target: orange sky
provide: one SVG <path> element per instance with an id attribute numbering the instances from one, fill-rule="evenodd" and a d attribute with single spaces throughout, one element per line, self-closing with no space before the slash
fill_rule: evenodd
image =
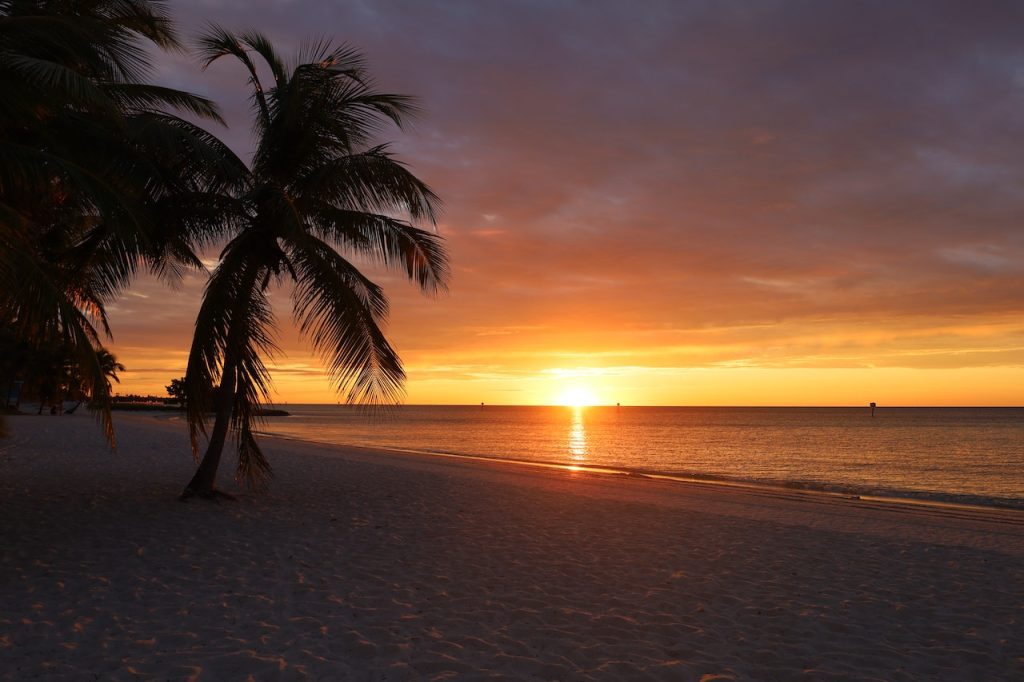
<path id="1" fill-rule="evenodd" d="M 413 132 L 389 135 L 401 155 L 446 201 L 440 226 L 454 261 L 450 294 L 427 300 L 395 277 L 380 276 L 393 301 L 390 335 L 406 363 L 409 403 L 552 403 L 574 388 L 603 403 L 789 405 L 1021 405 L 1024 380 L 1024 160 L 1018 150 L 1024 135 L 1024 20 L 1016 7 L 967 10 L 958 3 L 788 3 L 744 5 L 651 2 L 640 15 L 621 3 L 388 3 L 342 6 L 311 2 L 246 4 L 207 2 L 178 3 L 186 33 L 206 19 L 265 29 L 285 50 L 309 34 L 334 36 L 363 48 L 382 86 L 420 97 L 426 113 Z M 157 392 L 183 369 L 202 281 L 198 273 L 178 292 L 143 279 L 112 308 L 113 350 L 125 365 L 121 392 Z M 185 57 L 164 58 L 157 81 L 206 93 L 223 104 L 232 128 L 218 132 L 243 154 L 249 150 L 242 74 L 226 63 L 203 74 Z M 287 291 L 276 296 L 286 357 L 276 359 L 275 381 L 281 402 L 335 401 L 318 364 L 290 329 Z"/>

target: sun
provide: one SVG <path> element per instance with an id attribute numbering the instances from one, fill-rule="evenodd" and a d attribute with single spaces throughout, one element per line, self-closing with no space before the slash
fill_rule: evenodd
<path id="1" fill-rule="evenodd" d="M 597 401 L 595 394 L 587 388 L 576 386 L 568 389 L 561 394 L 559 398 L 559 403 L 569 407 L 583 407 L 595 405 Z"/>

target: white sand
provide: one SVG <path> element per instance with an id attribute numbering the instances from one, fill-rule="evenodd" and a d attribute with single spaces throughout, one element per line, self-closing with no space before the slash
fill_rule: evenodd
<path id="1" fill-rule="evenodd" d="M 800 494 L 778 494 L 327 447 L 265 439 L 265 446 L 278 475 L 270 494 L 233 503 L 178 502 L 176 496 L 193 471 L 182 425 L 145 416 L 117 415 L 121 450 L 111 456 L 88 416 L 10 418 L 11 438 L 0 442 L 0 679 L 135 679 L 328 679 L 351 680 L 460 679 L 610 680 L 861 679 L 1022 680 L 1024 670 L 1024 513 L 918 509 Z"/>

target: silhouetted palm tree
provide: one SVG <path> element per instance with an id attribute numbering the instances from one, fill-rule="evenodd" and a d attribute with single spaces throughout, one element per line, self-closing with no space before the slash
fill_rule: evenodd
<path id="1" fill-rule="evenodd" d="M 268 399 L 269 376 L 262 358 L 275 352 L 273 317 L 267 291 L 272 283 L 291 280 L 294 315 L 300 328 L 326 360 L 328 371 L 350 402 L 395 402 L 405 379 L 400 360 L 380 329 L 389 309 L 383 291 L 361 273 L 343 253 L 399 269 L 428 293 L 445 287 L 448 265 L 440 237 L 413 226 L 417 222 L 433 223 L 437 199 L 427 186 L 371 139 L 389 121 L 400 127 L 415 108 L 409 98 L 377 92 L 368 80 L 362 57 L 352 49 L 316 43 L 304 48 L 293 63 L 285 64 L 265 37 L 257 33 L 233 34 L 213 25 L 201 39 L 200 50 L 206 65 L 229 55 L 245 66 L 251 88 L 256 150 L 231 222 L 234 231 L 205 290 L 187 368 L 188 413 L 194 453 L 198 457 L 200 436 L 206 433 L 206 407 L 212 405 L 216 414 L 205 455 L 184 494 L 212 494 L 225 440 L 230 430 L 238 441 L 238 477 L 255 487 L 271 473 L 252 432 L 260 402 Z M 255 58 L 263 60 L 273 81 L 264 87 Z"/>
<path id="2" fill-rule="evenodd" d="M 35 1 L 0 0 L 0 189 L 0 323 L 39 347 L 69 345 L 100 410 L 108 439 L 114 440 L 105 390 L 107 383 L 94 353 L 104 335 L 110 336 L 104 306 L 128 284 L 142 263 L 166 279 L 175 280 L 183 267 L 200 265 L 192 250 L 194 239 L 211 239 L 224 224 L 219 203 L 228 187 L 226 177 L 237 177 L 236 160 L 213 135 L 166 111 L 174 108 L 219 121 L 214 105 L 203 98 L 145 82 L 152 61 L 146 43 L 170 50 L 180 47 L 163 3 L 143 0 Z"/>
<path id="3" fill-rule="evenodd" d="M 106 399 L 112 394 L 112 382 L 120 383 L 118 373 L 127 370 L 107 348 L 100 347 L 95 351 L 97 364 L 104 379 L 103 384 L 98 392 L 96 385 L 89 381 L 88 376 L 84 375 L 80 366 L 75 360 L 74 349 L 66 346 L 51 355 L 51 361 L 56 368 L 55 374 L 58 379 L 50 401 L 56 405 L 59 412 L 64 413 L 63 404 L 65 400 L 75 400 L 76 404 L 65 412 L 69 414 L 74 413 L 83 402 L 88 401 L 92 402 L 98 393 L 101 399 Z"/>
<path id="4" fill-rule="evenodd" d="M 112 382 L 120 383 L 118 373 L 126 371 L 126 367 L 121 363 L 117 361 L 116 356 L 106 349 L 102 348 L 97 351 L 97 361 L 106 380 L 107 395 L 111 392 Z"/>

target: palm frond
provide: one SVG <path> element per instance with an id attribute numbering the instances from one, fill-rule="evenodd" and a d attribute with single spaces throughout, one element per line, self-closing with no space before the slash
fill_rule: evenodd
<path id="1" fill-rule="evenodd" d="M 365 85 L 368 81 L 365 57 L 359 50 L 345 43 L 333 48 L 331 41 L 324 37 L 306 40 L 300 45 L 292 71 L 307 67 L 325 69 L 331 77 L 340 76 Z"/>
<path id="2" fill-rule="evenodd" d="M 249 83 L 252 91 L 251 97 L 256 115 L 257 130 L 263 129 L 270 124 L 270 112 L 263 86 L 254 63 L 240 38 L 216 24 L 210 23 L 198 39 L 198 51 L 202 61 L 204 70 L 210 66 L 214 61 L 226 56 L 232 56 L 239 60 L 245 67 L 249 75 Z"/>
<path id="3" fill-rule="evenodd" d="M 268 38 L 262 33 L 254 31 L 247 31 L 237 36 L 238 40 L 262 58 L 270 70 L 275 82 L 275 86 L 280 89 L 287 87 L 288 79 L 287 67 Z"/>
<path id="4" fill-rule="evenodd" d="M 347 402 L 365 404 L 392 404 L 398 402 L 403 394 L 404 373 L 400 359 L 388 342 L 379 325 L 387 315 L 387 303 L 380 288 L 368 280 L 328 245 L 312 236 L 289 245 L 289 255 L 299 276 L 293 294 L 294 311 L 301 332 L 311 340 L 315 348 L 323 357 L 339 391 L 345 393 Z"/>
<path id="5" fill-rule="evenodd" d="M 233 196 L 243 189 L 249 178 L 249 172 L 244 162 L 219 138 L 193 123 L 167 113 L 147 112 L 129 118 L 126 125 L 133 143 L 167 170 L 178 180 L 189 180 L 190 190 L 201 189 Z"/>
<path id="6" fill-rule="evenodd" d="M 106 91 L 91 78 L 77 70 L 56 62 L 23 54 L 7 54 L 3 60 L 4 65 L 46 91 L 47 97 L 62 101 L 69 105 L 90 107 L 101 111 L 108 115 L 117 116 L 119 113 L 115 103 Z"/>
<path id="7" fill-rule="evenodd" d="M 166 3 L 160 0 L 107 0 L 106 4 L 109 20 L 115 25 L 146 38 L 155 45 L 163 49 L 183 50 Z"/>
<path id="8" fill-rule="evenodd" d="M 439 198 L 428 186 L 392 157 L 385 146 L 381 145 L 357 154 L 342 156 L 322 164 L 294 181 L 293 190 L 298 197 L 328 202 L 346 210 L 404 214 L 415 220 L 436 221 Z"/>
<path id="9" fill-rule="evenodd" d="M 161 112 L 168 108 L 186 112 L 225 125 L 225 121 L 221 117 L 218 106 L 210 100 L 201 96 L 175 89 L 140 83 L 120 83 L 110 85 L 105 88 L 106 94 L 122 106 L 137 110 L 149 112 Z"/>
<path id="10" fill-rule="evenodd" d="M 450 271 L 448 260 L 443 241 L 437 234 L 417 228 L 407 222 L 384 215 L 359 211 L 339 209 L 326 204 L 308 210 L 316 234 L 339 245 L 343 249 L 359 254 L 388 267 L 400 269 L 426 293 L 435 294 L 446 290 Z"/>

